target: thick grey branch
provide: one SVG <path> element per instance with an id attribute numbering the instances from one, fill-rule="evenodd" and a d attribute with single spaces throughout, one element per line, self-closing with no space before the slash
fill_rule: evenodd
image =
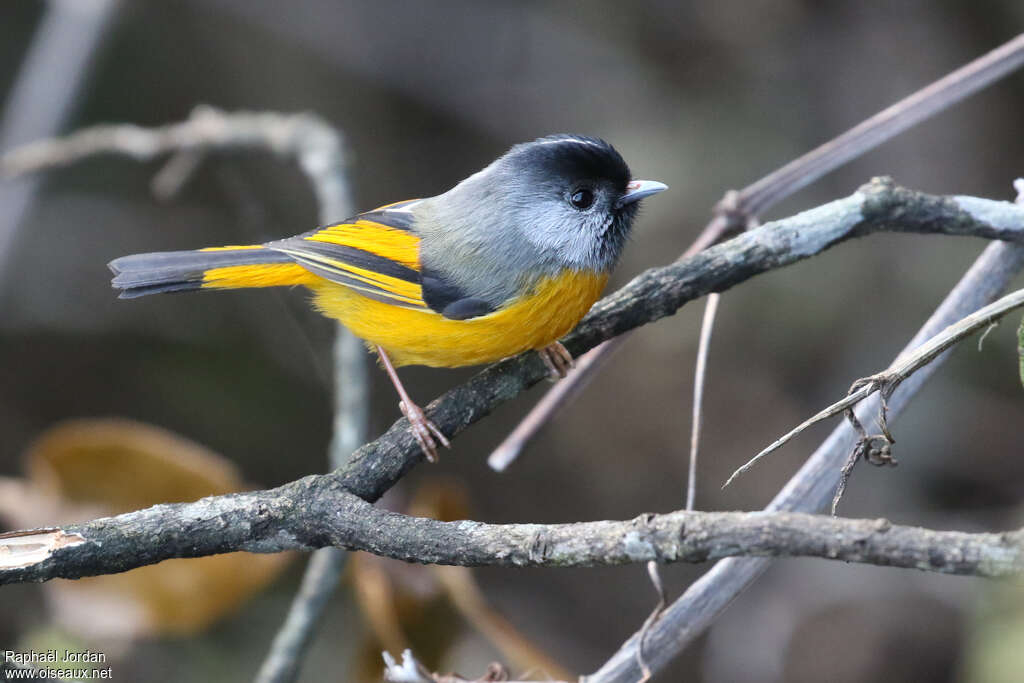
<path id="1" fill-rule="evenodd" d="M 558 567 L 612 565 L 646 562 L 702 562 L 731 556 L 805 556 L 957 574 L 994 577 L 1024 575 L 1024 531 L 1003 534 L 938 531 L 892 525 L 884 520 L 850 520 L 788 512 L 760 513 L 678 511 L 662 515 L 643 515 L 632 520 L 553 524 L 488 524 L 470 521 L 447 522 L 411 517 L 377 508 L 346 491 L 329 476 L 320 474 L 271 490 L 208 498 L 192 503 L 165 505 L 63 528 L 75 541 L 57 545 L 43 560 L 0 572 L 0 583 L 70 578 L 121 571 L 175 557 L 191 557 L 238 550 L 270 551 L 331 545 L 414 562 L 468 566 Z"/>

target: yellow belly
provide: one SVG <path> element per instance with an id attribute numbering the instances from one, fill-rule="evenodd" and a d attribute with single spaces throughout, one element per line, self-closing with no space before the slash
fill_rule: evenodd
<path id="1" fill-rule="evenodd" d="M 607 274 L 566 271 L 559 276 L 542 280 L 531 293 L 490 314 L 466 320 L 451 320 L 434 312 L 404 308 L 367 298 L 344 286 L 324 280 L 307 285 L 315 292 L 314 304 L 327 316 L 338 320 L 369 345 L 381 345 L 397 365 L 423 365 L 439 367 L 454 367 L 489 363 L 527 350 L 545 347 L 572 330 L 598 298 L 607 281 Z"/>

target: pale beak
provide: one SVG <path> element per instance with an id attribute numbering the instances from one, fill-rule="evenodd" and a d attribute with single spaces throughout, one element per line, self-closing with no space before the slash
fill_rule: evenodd
<path id="1" fill-rule="evenodd" d="M 627 192 L 620 198 L 616 204 L 616 208 L 620 208 L 625 205 L 635 202 L 643 198 L 667 190 L 668 186 L 658 181 L 644 180 L 633 180 L 627 186 Z"/>

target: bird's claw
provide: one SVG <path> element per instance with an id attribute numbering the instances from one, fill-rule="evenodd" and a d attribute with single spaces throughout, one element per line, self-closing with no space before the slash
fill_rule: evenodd
<path id="1" fill-rule="evenodd" d="M 410 430 L 429 462 L 438 462 L 438 442 L 446 448 L 450 448 L 450 442 L 447 438 L 434 423 L 427 419 L 424 412 L 417 404 L 400 401 L 399 408 L 410 424 Z"/>
<path id="2" fill-rule="evenodd" d="M 553 381 L 564 378 L 575 365 L 574 359 L 571 354 L 560 342 L 557 341 L 536 351 L 548 369 L 550 379 Z"/>

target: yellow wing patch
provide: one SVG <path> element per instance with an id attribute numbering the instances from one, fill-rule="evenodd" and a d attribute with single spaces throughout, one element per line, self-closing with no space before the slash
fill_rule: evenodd
<path id="1" fill-rule="evenodd" d="M 407 230 L 375 220 L 360 217 L 354 220 L 329 226 L 301 236 L 270 244 L 271 248 L 286 254 L 315 275 L 345 286 L 367 296 L 389 304 L 418 309 L 425 309 L 420 275 L 419 238 Z M 375 216 L 386 215 L 377 209 Z"/>
<path id="2" fill-rule="evenodd" d="M 422 297 L 422 288 L 420 284 L 387 275 L 368 268 L 362 268 L 337 258 L 332 258 L 324 255 L 294 250 L 282 250 L 293 256 L 322 276 L 366 293 L 385 294 L 398 302 L 419 306 L 425 306 Z M 338 276 L 332 279 L 331 274 Z"/>
<path id="3" fill-rule="evenodd" d="M 415 270 L 420 270 L 419 249 L 419 238 L 407 231 L 394 228 L 372 221 L 360 219 L 352 223 L 343 223 L 330 226 L 314 233 L 304 239 L 314 241 L 356 248 L 396 262 Z"/>

